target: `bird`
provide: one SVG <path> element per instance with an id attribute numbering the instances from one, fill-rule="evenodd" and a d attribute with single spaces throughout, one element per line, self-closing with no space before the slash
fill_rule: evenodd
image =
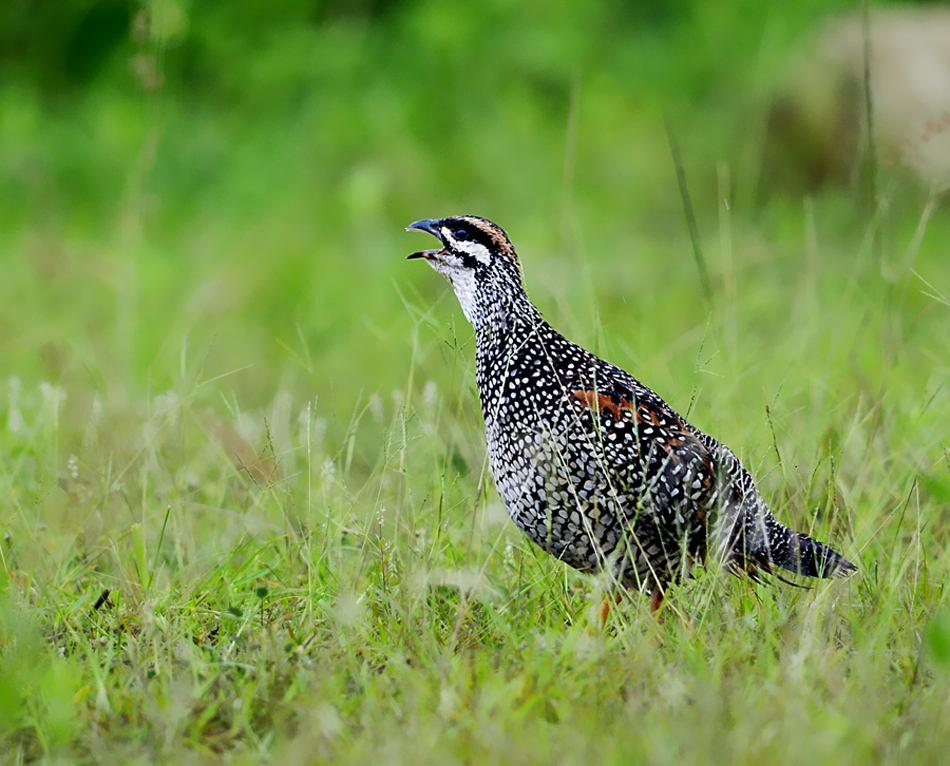
<path id="1" fill-rule="evenodd" d="M 424 260 L 447 279 L 475 333 L 476 382 L 484 421 L 489 466 L 497 488 L 515 525 L 540 547 L 574 569 L 590 574 L 607 573 L 611 583 L 649 596 L 651 610 L 658 611 L 670 587 L 690 575 L 694 567 L 715 559 L 730 572 L 759 582 L 779 579 L 794 585 L 777 570 L 812 578 L 847 576 L 857 567 L 828 545 L 779 523 L 758 491 L 752 477 L 732 450 L 691 424 L 658 395 L 632 375 L 565 338 L 544 319 L 524 290 L 521 265 L 511 240 L 501 227 L 480 216 L 461 215 L 413 222 L 405 228 L 435 235 L 442 247 L 412 252 L 407 258 Z"/>

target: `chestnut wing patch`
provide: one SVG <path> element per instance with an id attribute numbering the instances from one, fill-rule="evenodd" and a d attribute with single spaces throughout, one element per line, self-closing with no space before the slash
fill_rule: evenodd
<path id="1" fill-rule="evenodd" d="M 624 399 L 616 399 L 606 394 L 592 390 L 581 390 L 579 389 L 572 392 L 574 398 L 581 402 L 584 406 L 593 411 L 598 412 L 603 412 L 611 414 L 615 420 L 622 417 L 624 411 L 632 411 L 633 408 L 630 402 Z"/>
<path id="2" fill-rule="evenodd" d="M 681 418 L 660 402 L 651 401 L 651 397 L 641 397 L 637 402 L 632 395 L 628 397 L 598 390 L 577 389 L 571 392 L 573 399 L 602 418 L 608 418 L 616 422 L 628 417 L 636 422 L 640 443 L 648 447 L 644 452 L 653 452 L 670 465 L 681 464 L 694 470 L 701 467 L 700 475 L 703 488 L 708 489 L 713 485 L 714 465 L 709 450 L 688 428 Z"/>

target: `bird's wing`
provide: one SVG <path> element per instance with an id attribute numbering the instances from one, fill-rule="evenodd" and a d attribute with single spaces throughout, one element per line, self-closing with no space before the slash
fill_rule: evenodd
<path id="1" fill-rule="evenodd" d="M 776 520 L 755 487 L 754 479 L 732 451 L 679 416 L 661 397 L 618 368 L 612 368 L 604 386 L 573 391 L 574 399 L 597 420 L 603 432 L 633 427 L 636 433 L 629 450 L 604 450 L 616 471 L 617 463 L 639 460 L 642 472 L 641 492 L 656 520 L 657 530 L 674 535 L 686 535 L 691 555 L 705 555 L 706 540 L 716 548 L 716 556 L 735 574 L 743 573 L 757 581 L 768 580 L 770 576 L 790 582 L 775 571 L 776 567 L 811 577 L 846 575 L 856 568 L 833 549 L 806 535 L 789 529 Z"/>
<path id="2" fill-rule="evenodd" d="M 707 515 L 715 503 L 717 490 L 715 454 L 696 436 L 687 423 L 654 392 L 634 381 L 629 382 L 614 376 L 602 376 L 603 386 L 577 387 L 570 392 L 576 408 L 591 424 L 609 472 L 614 476 L 637 476 L 634 499 L 624 511 L 639 531 L 646 524 L 649 532 L 660 540 L 667 558 L 681 558 L 683 543 L 691 559 L 701 558 L 705 553 Z"/>
<path id="3" fill-rule="evenodd" d="M 702 490 L 701 493 L 687 491 L 685 495 L 699 497 L 713 490 L 716 470 L 716 452 L 697 435 L 696 431 L 653 391 L 632 379 L 628 381 L 615 375 L 606 378 L 604 386 L 576 387 L 571 394 L 581 409 L 590 412 L 607 435 L 617 429 L 623 434 L 610 440 L 616 442 L 629 441 L 631 450 L 614 450 L 619 460 L 639 459 L 647 471 L 646 480 L 667 478 L 669 489 Z M 698 481 L 698 486 L 681 486 L 688 476 L 691 484 Z M 632 431 L 633 439 L 623 439 L 627 429 Z"/>
<path id="4" fill-rule="evenodd" d="M 637 397 L 638 407 L 652 413 L 654 420 L 660 423 L 658 443 L 671 445 L 669 465 L 660 467 L 663 476 L 682 473 L 676 467 L 682 465 L 687 477 L 685 484 L 696 524 L 702 524 L 705 535 L 716 538 L 716 554 L 733 574 L 745 574 L 755 581 L 763 582 L 774 576 L 785 582 L 790 582 L 774 572 L 772 556 L 759 556 L 738 541 L 748 526 L 758 520 L 763 523 L 774 520 L 758 493 L 753 479 L 734 453 L 712 437 L 698 429 L 679 415 L 658 395 L 622 371 L 612 380 L 618 390 L 628 390 Z M 708 517 L 715 506 L 715 518 Z"/>

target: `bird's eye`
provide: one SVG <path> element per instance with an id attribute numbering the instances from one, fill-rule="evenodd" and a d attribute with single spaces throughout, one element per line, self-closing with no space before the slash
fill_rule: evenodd
<path id="1" fill-rule="evenodd" d="M 453 231 L 453 236 L 455 240 L 459 241 L 463 241 L 469 239 L 468 232 L 464 229 L 457 229 Z"/>

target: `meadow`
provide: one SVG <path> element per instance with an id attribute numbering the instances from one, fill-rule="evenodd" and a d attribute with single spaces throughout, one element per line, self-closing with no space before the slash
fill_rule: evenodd
<path id="1" fill-rule="evenodd" d="M 319 763 L 941 763 L 950 748 L 950 609 L 948 605 L 950 206 L 912 187 L 896 168 L 880 168 L 869 198 L 858 182 L 808 192 L 772 188 L 760 168 L 768 94 L 802 35 L 845 3 L 811 0 L 764 12 L 759 2 L 509 3 L 87 3 L 76 0 L 49 11 L 14 3 L 0 13 L 0 720 L 2 763 Z M 758 585 L 705 569 L 671 592 L 661 621 L 638 594 L 627 594 L 602 627 L 596 615 L 607 583 L 575 573 L 533 547 L 510 523 L 488 475 L 474 376 L 474 338 L 449 289 L 429 268 L 403 259 L 422 239 L 402 228 L 417 217 L 480 213 L 504 225 L 519 251 L 529 292 L 555 327 L 636 375 L 746 461 L 780 520 L 818 535 L 859 565 L 856 576 L 807 589 Z M 667 132 L 678 147 L 698 235 L 692 242 Z"/>

